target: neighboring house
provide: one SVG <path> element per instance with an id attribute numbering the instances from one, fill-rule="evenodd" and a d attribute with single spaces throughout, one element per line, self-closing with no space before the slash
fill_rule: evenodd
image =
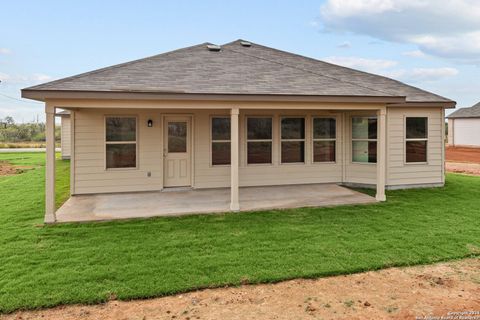
<path id="1" fill-rule="evenodd" d="M 60 117 L 61 121 L 61 128 L 60 132 L 61 138 L 61 157 L 63 160 L 68 159 L 70 159 L 71 147 L 71 130 L 70 111 L 66 110 L 59 112 L 56 114 Z"/>
<path id="2" fill-rule="evenodd" d="M 47 122 L 46 222 L 55 221 L 53 128 L 55 108 L 70 110 L 73 129 L 71 160 L 71 195 L 161 190 L 174 187 L 209 188 L 231 188 L 230 210 L 237 211 L 243 206 L 239 201 L 239 187 L 325 183 L 376 187 L 377 201 L 385 201 L 385 189 L 444 185 L 444 110 L 456 106 L 454 101 L 385 77 L 362 72 L 241 40 L 219 46 L 205 43 L 31 87 L 22 90 L 22 97 L 45 102 Z"/>
<path id="3" fill-rule="evenodd" d="M 448 144 L 452 146 L 480 147 L 480 102 L 473 106 L 468 108 L 462 108 L 454 112 L 448 116 Z"/>

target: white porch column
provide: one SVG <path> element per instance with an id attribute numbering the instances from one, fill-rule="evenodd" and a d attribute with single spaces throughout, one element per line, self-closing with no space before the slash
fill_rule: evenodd
<path id="1" fill-rule="evenodd" d="M 231 200 L 230 209 L 233 211 L 239 211 L 240 208 L 239 203 L 239 108 L 232 108 L 231 111 Z"/>
<path id="2" fill-rule="evenodd" d="M 46 127 L 45 131 L 46 141 L 46 171 L 45 176 L 46 180 L 45 189 L 45 215 L 44 219 L 45 223 L 53 223 L 56 221 L 55 212 L 55 107 L 50 105 L 47 102 L 45 106 L 46 120 Z"/>
<path id="3" fill-rule="evenodd" d="M 385 201 L 386 199 L 385 191 L 386 171 L 386 150 L 387 146 L 386 141 L 386 108 L 383 108 L 377 111 L 378 126 L 377 149 L 377 176 L 376 201 Z"/>

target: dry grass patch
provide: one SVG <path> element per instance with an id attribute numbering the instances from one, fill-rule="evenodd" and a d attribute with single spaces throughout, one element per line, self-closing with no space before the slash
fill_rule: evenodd
<path id="1" fill-rule="evenodd" d="M 20 174 L 28 170 L 33 168 L 33 166 L 17 166 L 13 165 L 6 161 L 0 161 L 0 176 L 6 176 L 11 175 Z"/>

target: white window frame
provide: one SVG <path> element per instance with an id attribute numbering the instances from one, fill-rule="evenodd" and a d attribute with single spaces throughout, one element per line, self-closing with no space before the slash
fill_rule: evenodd
<path id="1" fill-rule="evenodd" d="M 232 165 L 230 164 L 213 164 L 213 156 L 212 158 L 213 150 L 213 143 L 226 143 L 226 142 L 230 143 L 230 148 L 231 146 L 231 136 L 230 139 L 228 140 L 214 140 L 213 137 L 212 133 L 213 127 L 213 119 L 216 118 L 221 118 L 230 120 L 230 126 L 231 124 L 231 116 L 225 115 L 211 115 L 210 118 L 210 154 L 210 166 L 213 167 L 229 167 Z M 231 135 L 231 131 L 230 134 Z"/>
<path id="2" fill-rule="evenodd" d="M 405 116 L 404 119 L 404 164 L 408 165 L 423 164 L 428 164 L 429 136 L 429 120 L 428 116 Z M 426 143 L 426 161 L 416 162 L 407 162 L 407 148 L 406 146 L 408 141 L 425 141 Z M 407 138 L 407 119 L 409 118 L 425 118 L 426 120 L 426 138 Z"/>
<path id="3" fill-rule="evenodd" d="M 271 115 L 253 115 L 251 116 L 246 116 L 245 119 L 246 119 L 244 127 L 245 127 L 245 162 L 247 166 L 272 166 L 273 164 L 274 151 L 273 149 L 274 143 L 273 145 L 274 139 L 274 117 Z M 248 120 L 251 118 L 267 118 L 271 119 L 272 126 L 271 131 L 271 139 L 248 139 Z M 270 142 L 271 144 L 271 156 L 270 163 L 249 163 L 248 160 L 248 143 L 250 142 Z"/>
<path id="4" fill-rule="evenodd" d="M 279 159 L 279 163 L 282 165 L 302 165 L 306 164 L 307 139 L 307 127 L 306 118 L 305 116 L 285 115 L 281 115 L 279 118 L 279 155 L 278 153 Z M 303 119 L 304 123 L 304 138 L 302 139 L 283 139 L 282 136 L 282 120 L 288 118 L 299 119 Z M 283 162 L 282 159 L 282 143 L 284 142 L 303 142 L 304 144 L 304 161 L 302 162 Z"/>
<path id="5" fill-rule="evenodd" d="M 336 116 L 312 116 L 311 125 L 311 134 L 312 140 L 311 145 L 312 155 L 311 153 L 312 163 L 315 164 L 333 164 L 337 163 L 338 154 L 337 153 L 337 148 L 338 126 L 338 120 Z M 335 143 L 335 161 L 315 161 L 314 158 L 314 143 L 318 141 L 334 141 Z M 314 135 L 314 120 L 317 119 L 334 119 L 335 121 L 335 137 L 334 139 L 330 138 L 327 139 L 323 138 L 315 138 Z"/>
<path id="6" fill-rule="evenodd" d="M 109 171 L 137 170 L 138 170 L 138 165 L 139 161 L 138 157 L 139 153 L 138 138 L 139 134 L 138 117 L 137 115 L 105 115 L 104 118 L 104 170 Z M 116 144 L 135 144 L 135 151 L 136 155 L 135 158 L 135 167 L 115 168 L 107 168 L 107 145 L 114 145 Z M 135 141 L 107 141 L 107 125 L 106 123 L 108 118 L 135 118 Z"/>
<path id="7" fill-rule="evenodd" d="M 354 161 L 353 158 L 353 145 L 354 141 L 359 141 L 376 142 L 377 144 L 377 151 L 378 149 L 378 135 L 379 129 L 378 122 L 378 118 L 377 116 L 369 115 L 355 115 L 350 117 L 350 141 L 351 139 L 350 148 L 350 160 L 352 164 L 371 165 L 376 165 L 378 161 L 378 153 L 377 156 L 377 160 L 374 164 L 374 162 L 364 162 Z M 353 118 L 357 118 L 376 119 L 377 121 L 377 138 L 375 139 L 364 138 L 364 139 L 353 138 Z"/>

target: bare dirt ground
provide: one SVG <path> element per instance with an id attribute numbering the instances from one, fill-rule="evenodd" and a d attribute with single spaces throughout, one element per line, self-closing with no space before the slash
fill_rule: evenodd
<path id="1" fill-rule="evenodd" d="M 480 148 L 453 147 L 447 145 L 446 150 L 446 161 L 457 162 L 479 163 L 480 165 Z"/>
<path id="2" fill-rule="evenodd" d="M 480 148 L 451 147 L 449 145 L 446 149 L 446 169 L 448 172 L 461 173 L 475 175 L 480 175 Z"/>
<path id="3" fill-rule="evenodd" d="M 0 161 L 0 176 L 5 176 L 19 174 L 23 173 L 27 170 L 29 170 L 33 168 L 32 166 L 16 166 L 12 165 L 7 162 L 3 161 Z"/>
<path id="4" fill-rule="evenodd" d="M 447 172 L 460 173 L 474 175 L 479 175 L 480 177 L 480 164 L 476 163 L 472 163 L 452 162 L 446 162 L 446 168 Z"/>
<path id="5" fill-rule="evenodd" d="M 29 168 L 25 167 L 14 166 L 4 161 L 0 161 L 0 176 L 12 175 L 17 174 L 23 172 L 24 169 L 28 169 Z"/>
<path id="6" fill-rule="evenodd" d="M 449 312 L 480 311 L 480 259 L 467 259 L 459 261 L 404 268 L 392 268 L 379 271 L 309 280 L 294 280 L 274 284 L 248 285 L 232 288 L 210 289 L 161 298 L 123 302 L 119 301 L 111 301 L 105 304 L 90 306 L 79 305 L 65 306 L 45 310 L 22 312 L 1 316 L 1 320 L 22 319 L 50 319 L 54 320 L 89 319 L 182 319 L 186 320 L 201 319 L 394 319 L 413 319 L 426 316 L 448 316 Z"/>

